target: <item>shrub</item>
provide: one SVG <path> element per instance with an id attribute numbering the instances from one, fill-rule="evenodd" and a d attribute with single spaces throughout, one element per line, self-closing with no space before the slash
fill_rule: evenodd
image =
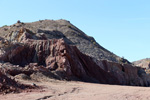
<path id="1" fill-rule="evenodd" d="M 72 28 L 69 24 L 68 27 L 68 28 Z"/>
<path id="2" fill-rule="evenodd" d="M 4 25 L 1 27 L 6 27 L 8 25 Z"/>
<path id="3" fill-rule="evenodd" d="M 96 43 L 97 42 L 93 42 L 94 46 Z"/>

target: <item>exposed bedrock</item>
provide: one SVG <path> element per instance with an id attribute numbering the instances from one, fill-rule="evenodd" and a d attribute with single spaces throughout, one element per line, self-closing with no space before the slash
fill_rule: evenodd
<path id="1" fill-rule="evenodd" d="M 131 65 L 127 64 L 122 64 L 111 62 L 105 61 L 107 60 L 98 61 L 95 63 L 92 58 L 80 52 L 76 47 L 77 46 L 71 46 L 67 45 L 63 39 L 42 40 L 38 40 L 28 39 L 21 44 L 13 45 L 12 49 L 8 51 L 4 54 L 1 56 L 0 60 L 6 62 L 10 62 L 11 64 L 18 65 L 23 67 L 31 65 L 33 63 L 37 63 L 36 67 L 37 66 L 44 66 L 49 70 L 53 72 L 61 73 L 61 77 L 66 79 L 78 79 L 83 81 L 96 82 L 107 84 L 114 84 L 131 85 L 144 86 L 148 86 L 149 84 L 148 76 L 144 72 L 142 68 L 135 67 Z M 25 73 L 25 71 L 23 72 L 21 73 Z"/>

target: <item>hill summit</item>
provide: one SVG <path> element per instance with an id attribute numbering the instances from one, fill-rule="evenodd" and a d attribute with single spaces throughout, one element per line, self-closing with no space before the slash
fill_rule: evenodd
<path id="1" fill-rule="evenodd" d="M 62 20 L 63 19 L 59 20 L 41 20 L 36 22 L 28 23 L 23 23 L 20 21 L 10 26 L 4 26 L 0 28 L 0 37 L 6 38 L 6 37 L 10 39 L 8 40 L 11 40 L 9 34 L 14 33 L 20 30 L 20 28 L 25 28 L 32 32 L 33 33 L 37 35 L 40 35 L 45 34 L 47 38 L 52 39 L 58 39 L 63 38 L 67 44 L 71 45 L 75 45 L 81 52 L 96 59 L 96 60 L 100 60 L 103 59 L 115 62 L 119 62 L 121 58 L 109 51 L 97 43 L 93 37 L 87 35 L 82 31 L 68 21 L 66 20 Z"/>

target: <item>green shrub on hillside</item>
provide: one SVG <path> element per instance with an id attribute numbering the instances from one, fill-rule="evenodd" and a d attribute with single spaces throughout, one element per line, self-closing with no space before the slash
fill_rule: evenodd
<path id="1" fill-rule="evenodd" d="M 72 28 L 69 24 L 68 27 L 68 28 Z"/>
<path id="2" fill-rule="evenodd" d="M 8 25 L 4 25 L 1 27 L 6 27 Z"/>

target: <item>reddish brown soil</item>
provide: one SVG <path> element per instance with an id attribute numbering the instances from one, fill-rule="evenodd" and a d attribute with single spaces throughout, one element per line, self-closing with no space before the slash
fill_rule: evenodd
<path id="1" fill-rule="evenodd" d="M 148 87 L 136 87 L 128 86 L 110 85 L 97 84 L 80 82 L 76 82 L 70 81 L 72 82 L 60 81 L 52 80 L 48 82 L 34 82 L 36 85 L 44 87 L 45 88 L 30 90 L 32 91 L 23 91 L 22 93 L 12 94 L 0 95 L 1 100 L 150 100 L 150 92 L 149 94 L 150 88 Z M 21 81 L 27 84 L 31 84 L 32 86 L 33 81 Z"/>

